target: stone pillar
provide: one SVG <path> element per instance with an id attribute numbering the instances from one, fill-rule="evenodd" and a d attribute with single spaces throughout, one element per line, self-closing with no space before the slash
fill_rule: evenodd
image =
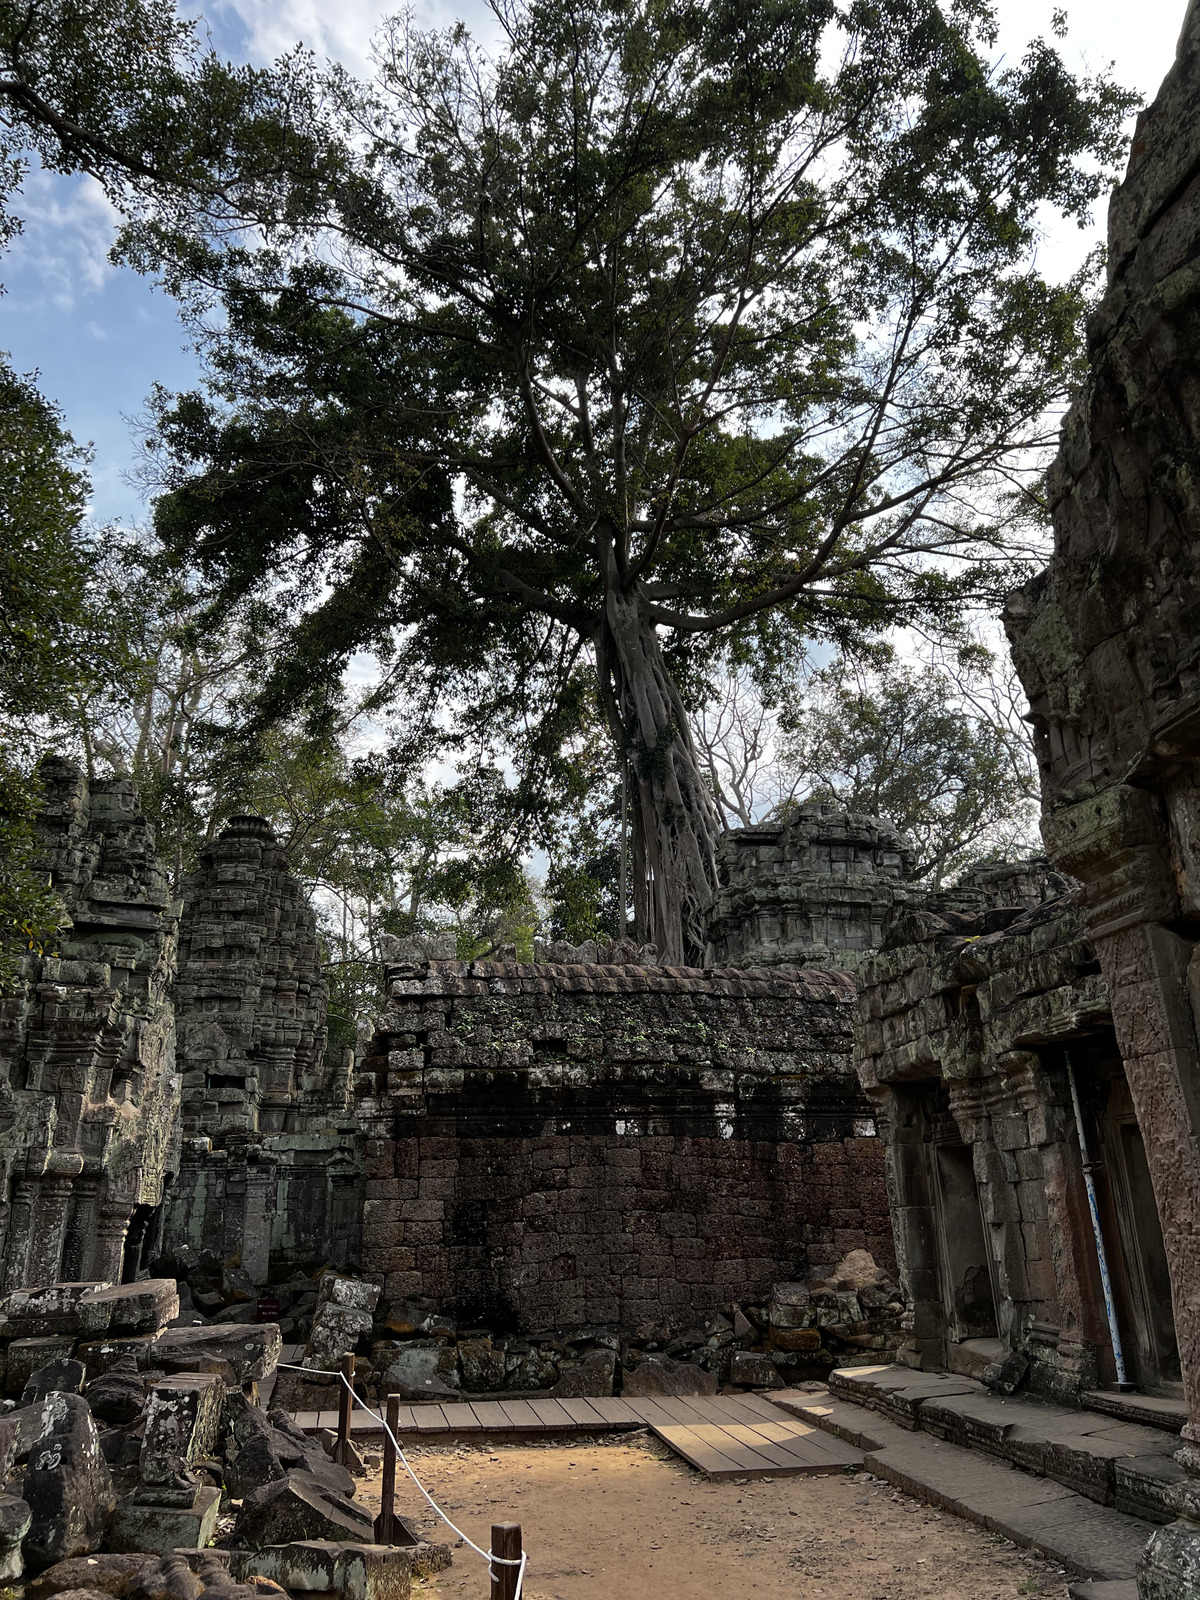
<path id="1" fill-rule="evenodd" d="M 27 1285 L 26 1270 L 34 1206 L 37 1194 L 37 1183 L 27 1179 L 15 1179 L 13 1187 L 13 1197 L 6 1244 L 4 1286 L 6 1293 Z"/>
<path id="2" fill-rule="evenodd" d="M 274 1162 L 261 1159 L 265 1152 L 260 1152 L 260 1162 L 247 1164 L 241 1248 L 242 1267 L 257 1287 L 267 1285 L 271 1237 L 276 1209 L 276 1167 Z"/>
<path id="3" fill-rule="evenodd" d="M 74 1178 L 63 1174 L 48 1173 L 41 1178 L 34 1208 L 26 1273 L 31 1284 L 49 1284 L 59 1280 L 67 1217 L 74 1185 Z"/>
<path id="4" fill-rule="evenodd" d="M 62 1279 L 68 1282 L 88 1281 L 95 1241 L 100 1183 L 98 1179 L 80 1179 L 76 1183 L 68 1222 L 60 1270 Z"/>
<path id="5" fill-rule="evenodd" d="M 125 1241 L 134 1207 L 130 1203 L 110 1203 L 103 1205 L 97 1225 L 92 1270 L 94 1278 L 119 1284 L 122 1280 Z"/>

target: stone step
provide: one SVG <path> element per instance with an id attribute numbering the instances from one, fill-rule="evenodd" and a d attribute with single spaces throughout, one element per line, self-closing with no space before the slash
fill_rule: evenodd
<path id="1" fill-rule="evenodd" d="M 1104 1506 L 1157 1523 L 1171 1522 L 1175 1513 L 1166 1505 L 1165 1492 L 1185 1475 L 1172 1456 L 1177 1443 L 1164 1429 L 1090 1410 L 1073 1409 L 1028 1396 L 1002 1397 L 971 1379 L 896 1366 L 837 1370 L 829 1376 L 832 1394 L 865 1407 L 903 1429 L 921 1431 L 952 1444 L 989 1454 L 1056 1482 Z"/>
<path id="2" fill-rule="evenodd" d="M 1184 1400 L 1138 1394 L 1101 1390 L 1084 1393 L 1083 1400 L 1089 1409 L 1107 1414 L 1122 1420 L 1178 1435 L 1188 1420 L 1187 1406 Z"/>
<path id="3" fill-rule="evenodd" d="M 1095 1501 L 1052 1479 L 1022 1470 L 1010 1461 L 929 1435 L 838 1397 L 783 1391 L 770 1395 L 771 1402 L 864 1450 L 864 1468 L 912 1495 L 1059 1562 L 1081 1577 L 1109 1582 L 1133 1580 L 1137 1560 L 1151 1532 L 1146 1521 Z"/>
<path id="4" fill-rule="evenodd" d="M 1138 1600 L 1137 1584 L 1135 1579 L 1120 1580 L 1082 1580 L 1076 1583 L 1068 1584 L 1068 1600 Z"/>

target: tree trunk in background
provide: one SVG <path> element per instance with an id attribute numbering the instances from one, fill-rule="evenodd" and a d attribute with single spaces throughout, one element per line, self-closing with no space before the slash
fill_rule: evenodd
<path id="1" fill-rule="evenodd" d="M 632 870 L 635 915 L 638 936 L 657 946 L 665 965 L 698 964 L 703 960 L 708 911 L 716 889 L 716 847 L 721 825 L 700 767 L 685 708 L 664 661 L 654 625 L 644 616 L 637 595 L 609 588 L 604 618 L 594 639 L 601 697 L 615 744 L 629 755 L 633 833 Z"/>

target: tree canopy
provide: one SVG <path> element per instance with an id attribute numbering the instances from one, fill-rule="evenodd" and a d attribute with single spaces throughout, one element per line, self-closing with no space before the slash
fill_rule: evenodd
<path id="1" fill-rule="evenodd" d="M 286 108 L 291 138 L 274 140 L 275 168 L 209 206 L 159 203 L 128 232 L 125 253 L 203 311 L 220 306 L 211 334 L 212 392 L 161 403 L 153 438 L 170 462 L 157 526 L 236 596 L 268 587 L 303 610 L 292 667 L 267 685 L 266 701 L 381 638 L 443 694 L 471 679 L 503 685 L 510 708 L 526 691 L 552 725 L 588 666 L 598 707 L 634 781 L 634 878 L 639 931 L 675 960 L 700 948 L 718 826 L 689 731 L 689 710 L 717 653 L 769 656 L 805 637 L 859 635 L 997 594 L 1013 577 L 1015 510 L 1000 495 L 1038 467 L 1074 368 L 1084 283 L 1047 284 L 1034 263 L 1038 211 L 1048 206 L 1083 220 L 1117 161 L 1126 96 L 1105 79 L 1074 81 L 1051 44 L 1034 42 L 1021 62 L 991 66 L 992 11 L 983 1 L 835 0 L 503 0 L 501 52 L 488 58 L 461 29 L 423 34 L 403 18 L 383 30 L 373 84 L 297 56 L 276 65 L 273 104 Z"/>

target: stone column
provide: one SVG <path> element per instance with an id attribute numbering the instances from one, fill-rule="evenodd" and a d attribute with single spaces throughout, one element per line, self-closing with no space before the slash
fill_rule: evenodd
<path id="1" fill-rule="evenodd" d="M 118 1284 L 122 1281 L 125 1241 L 134 1207 L 131 1203 L 110 1202 L 102 1207 L 96 1227 L 96 1232 L 92 1271 L 96 1278 Z"/>
<path id="2" fill-rule="evenodd" d="M 48 1173 L 40 1180 L 30 1233 L 30 1244 L 26 1272 L 30 1284 L 49 1284 L 59 1279 L 68 1212 L 75 1180 L 69 1175 Z"/>
<path id="3" fill-rule="evenodd" d="M 261 1160 L 247 1164 L 241 1250 L 242 1266 L 255 1285 L 264 1286 L 268 1283 L 271 1235 L 276 1209 L 276 1167 L 274 1162 Z"/>
<path id="4" fill-rule="evenodd" d="M 33 1211 L 37 1193 L 37 1182 L 27 1179 L 16 1179 L 13 1186 L 13 1196 L 6 1244 L 4 1286 L 6 1293 L 27 1285 L 26 1266 L 28 1258 Z"/>
<path id="5" fill-rule="evenodd" d="M 76 1182 L 66 1234 L 60 1271 L 64 1281 L 72 1282 L 87 1281 L 94 1249 L 99 1193 L 99 1179 L 81 1179 Z"/>

